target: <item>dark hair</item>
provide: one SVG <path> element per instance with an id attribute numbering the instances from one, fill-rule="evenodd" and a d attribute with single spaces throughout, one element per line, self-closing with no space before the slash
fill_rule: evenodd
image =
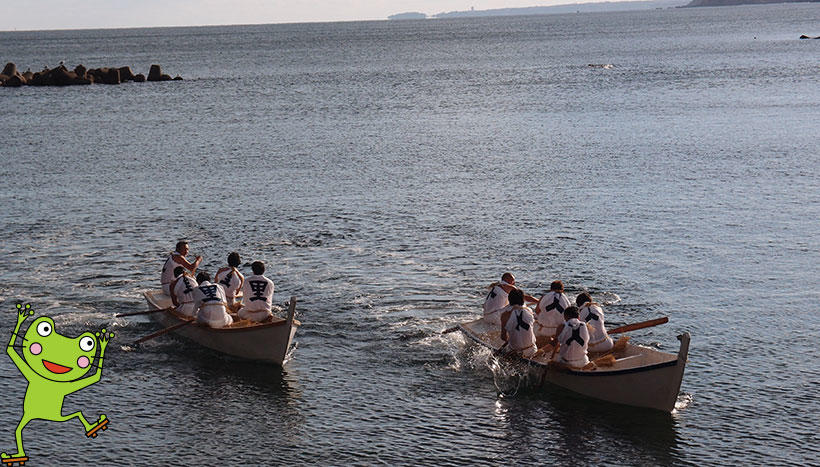
<path id="1" fill-rule="evenodd" d="M 506 272 L 502 274 L 501 279 L 501 280 L 505 282 L 510 283 L 506 278 L 510 278 L 513 282 L 515 279 L 512 273 L 510 272 Z"/>
<path id="2" fill-rule="evenodd" d="M 262 275 L 265 271 L 265 266 L 263 262 L 259 261 L 254 261 L 251 266 L 252 270 L 255 275 Z"/>
<path id="3" fill-rule="evenodd" d="M 173 273 L 175 277 L 180 275 L 184 272 L 184 268 L 182 266 L 178 266 L 174 269 Z"/>
<path id="4" fill-rule="evenodd" d="M 581 306 L 585 303 L 593 301 L 592 300 L 590 294 L 587 292 L 582 292 L 577 296 L 575 301 L 577 306 Z"/>
<path id="5" fill-rule="evenodd" d="M 567 320 L 574 318 L 579 318 L 579 314 L 578 309 L 576 306 L 568 306 L 564 311 L 563 315 L 566 321 Z"/>
<path id="6" fill-rule="evenodd" d="M 522 289 L 515 288 L 509 292 L 508 297 L 509 301 L 511 305 L 524 305 L 524 295 Z"/>
<path id="7" fill-rule="evenodd" d="M 551 282 L 550 289 L 551 291 L 562 292 L 563 292 L 564 288 L 562 281 L 558 280 Z"/>
<path id="8" fill-rule="evenodd" d="M 178 241 L 175 248 L 178 253 L 182 248 L 184 246 L 188 244 L 188 242 L 186 241 Z"/>
<path id="9" fill-rule="evenodd" d="M 200 283 L 207 281 L 210 281 L 211 279 L 210 275 L 206 272 L 205 273 L 204 271 L 197 274 L 196 279 L 197 282 Z"/>
<path id="10" fill-rule="evenodd" d="M 228 265 L 234 267 L 235 267 L 239 266 L 241 262 L 240 257 L 240 256 L 237 252 L 233 252 L 228 255 Z"/>

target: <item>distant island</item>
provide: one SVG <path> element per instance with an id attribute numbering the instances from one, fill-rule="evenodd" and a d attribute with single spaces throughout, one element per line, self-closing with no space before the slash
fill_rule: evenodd
<path id="1" fill-rule="evenodd" d="M 684 7 L 696 7 L 705 6 L 709 7 L 722 6 L 729 6 L 753 4 L 791 3 L 799 3 L 820 2 L 820 0 L 692 0 Z"/>
<path id="2" fill-rule="evenodd" d="M 388 16 L 388 19 L 393 20 L 405 20 L 426 19 L 427 17 L 426 13 L 414 12 L 407 12 L 405 13 L 401 13 Z"/>
<path id="3" fill-rule="evenodd" d="M 415 20 L 431 18 L 449 18 L 499 16 L 535 15 L 587 12 L 607 12 L 658 9 L 682 7 L 717 6 L 726 6 L 746 4 L 795 3 L 820 2 L 820 0 L 690 0 L 688 4 L 685 0 L 644 0 L 630 1 L 622 1 L 562 4 L 563 5 L 492 9 L 484 10 L 474 10 L 443 12 L 431 15 L 419 12 L 410 12 L 395 14 L 387 18 L 391 20 Z"/>
<path id="4" fill-rule="evenodd" d="M 687 0 L 643 0 L 627 1 L 612 1 L 588 3 L 577 3 L 547 6 L 541 6 L 479 10 L 454 11 L 437 13 L 432 15 L 416 12 L 401 13 L 389 16 L 388 19 L 395 20 L 417 19 L 434 18 L 432 19 L 471 17 L 504 16 L 535 15 L 586 12 L 596 12 L 642 10 L 679 7 L 684 5 Z"/>

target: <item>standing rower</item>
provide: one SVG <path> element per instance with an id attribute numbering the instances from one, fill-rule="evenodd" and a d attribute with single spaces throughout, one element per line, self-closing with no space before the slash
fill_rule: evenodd
<path id="1" fill-rule="evenodd" d="M 501 277 L 501 281 L 493 283 L 489 287 L 489 292 L 485 299 L 483 306 L 484 315 L 483 315 L 485 322 L 499 326 L 501 325 L 501 315 L 509 303 L 508 295 L 513 290 L 517 290 L 515 283 L 515 278 L 511 272 L 505 272 Z M 534 297 L 527 295 L 523 295 L 524 299 L 531 302 L 538 301 Z"/>
<path id="2" fill-rule="evenodd" d="M 173 273 L 174 269 L 179 266 L 189 270 L 192 274 L 195 273 L 202 260 L 202 256 L 197 256 L 193 264 L 185 258 L 189 251 L 189 247 L 187 241 L 179 241 L 176 245 L 176 250 L 170 254 L 163 266 L 161 276 L 161 281 L 163 293 L 170 296 L 171 294 L 170 286 L 175 277 Z"/>
<path id="3" fill-rule="evenodd" d="M 255 322 L 263 322 L 272 318 L 272 314 L 271 309 L 274 290 L 274 282 L 264 276 L 265 266 L 263 262 L 259 261 L 254 261 L 251 266 L 253 274 L 246 279 L 243 289 L 242 307 L 238 314 L 240 318 L 249 320 Z"/>

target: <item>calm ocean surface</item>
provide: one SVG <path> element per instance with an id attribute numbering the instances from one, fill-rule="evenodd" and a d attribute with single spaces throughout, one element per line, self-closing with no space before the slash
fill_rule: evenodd
<path id="1" fill-rule="evenodd" d="M 15 321 L 14 304 L 20 300 L 55 318 L 58 332 L 72 336 L 101 327 L 117 330 L 100 383 L 67 397 L 63 412 L 108 413 L 112 429 L 87 441 L 78 423 L 32 422 L 24 431 L 27 452 L 36 464 L 506 464 L 588 465 L 817 464 L 820 446 L 816 413 L 820 384 L 820 286 L 820 41 L 797 40 L 801 34 L 820 35 L 820 3 L 478 19 L 121 30 L 0 33 L 0 60 L 38 71 L 43 65 L 128 66 L 145 74 L 153 62 L 183 82 L 59 88 L 0 88 L 0 236 L 1 337 L 7 339 Z M 555 278 L 563 280 L 571 295 L 589 289 L 615 325 L 669 315 L 670 324 L 632 333 L 634 341 L 676 353 L 678 332 L 692 333 L 691 351 L 676 414 L 664 415 L 524 388 L 505 398 L 497 390 L 516 378 L 495 371 L 488 353 L 441 329 L 478 316 L 486 285 L 510 269 L 529 293 L 541 294 Z M 232 250 L 267 263 L 280 305 L 291 295 L 299 296 L 298 347 L 284 369 L 237 361 L 168 336 L 134 349 L 126 344 L 158 328 L 146 318 L 114 319 L 114 313 L 146 309 L 140 292 L 157 285 L 163 255 L 184 237 L 212 273 Z M 7 356 L 0 359 L 0 449 L 12 452 L 26 384 Z"/>

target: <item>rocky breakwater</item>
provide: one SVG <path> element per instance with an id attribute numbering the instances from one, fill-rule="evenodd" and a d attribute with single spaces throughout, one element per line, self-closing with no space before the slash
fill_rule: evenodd
<path id="1" fill-rule="evenodd" d="M 73 70 L 69 70 L 63 63 L 53 69 L 45 68 L 39 72 L 32 72 L 28 70 L 21 74 L 14 63 L 7 63 L 0 74 L 0 86 L 17 87 L 25 85 L 38 86 L 57 86 L 99 84 L 119 84 L 127 82 L 163 81 L 182 80 L 180 76 L 172 78 L 167 74 L 162 73 L 160 65 L 151 65 L 148 77 L 140 73 L 135 75 L 129 66 L 116 68 L 108 67 L 88 69 L 82 65 L 76 66 Z"/>

